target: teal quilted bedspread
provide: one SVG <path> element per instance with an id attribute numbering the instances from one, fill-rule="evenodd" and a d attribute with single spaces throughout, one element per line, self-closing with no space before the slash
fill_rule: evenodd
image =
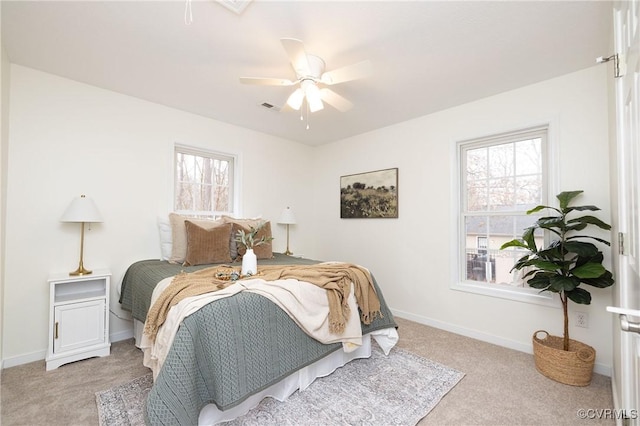
<path id="1" fill-rule="evenodd" d="M 147 400 L 147 421 L 153 425 L 196 425 L 200 409 L 211 402 L 222 410 L 236 406 L 251 395 L 268 387 L 299 369 L 308 365 L 341 348 L 341 343 L 325 345 L 306 335 L 284 311 L 264 297 L 251 293 L 241 293 L 213 302 L 185 318 L 176 335 L 172 346 Z M 123 279 L 120 302 L 124 309 L 130 310 L 135 318 L 144 321 L 155 282 L 184 270 L 195 270 L 200 268 L 184 268 L 161 261 L 147 260 L 133 264 Z M 373 277 L 380 300 L 383 316 L 368 325 L 362 325 L 363 333 L 396 326 L 394 319 Z M 276 254 L 274 259 L 260 260 L 260 264 L 312 264 L 318 262 Z"/>

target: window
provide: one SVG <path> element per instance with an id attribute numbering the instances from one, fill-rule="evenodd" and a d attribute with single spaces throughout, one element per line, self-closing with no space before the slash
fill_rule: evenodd
<path id="1" fill-rule="evenodd" d="M 502 244 L 512 239 L 521 237 L 523 230 L 535 222 L 539 216 L 527 215 L 526 211 L 538 205 L 547 203 L 547 126 L 470 141 L 460 142 L 458 148 L 460 178 L 460 242 L 458 282 L 463 286 L 467 285 L 505 291 L 531 293 L 531 289 L 523 282 L 520 271 L 510 272 L 513 265 L 525 253 L 516 249 L 500 250 Z M 541 246 L 544 237 L 541 231 L 537 236 Z"/>
<path id="2" fill-rule="evenodd" d="M 174 182 L 174 210 L 179 213 L 204 217 L 209 217 L 224 214 L 232 214 L 234 209 L 234 175 L 235 157 L 232 155 L 203 150 L 175 144 L 174 167 L 175 171 Z"/>

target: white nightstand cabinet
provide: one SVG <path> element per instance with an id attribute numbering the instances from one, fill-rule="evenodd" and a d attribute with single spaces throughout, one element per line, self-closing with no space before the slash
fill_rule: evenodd
<path id="1" fill-rule="evenodd" d="M 46 370 L 52 370 L 64 364 L 96 356 L 104 357 L 110 355 L 109 328 L 109 301 L 111 273 L 107 270 L 96 270 L 91 275 L 77 276 L 69 276 L 68 273 L 52 275 L 48 280 L 50 288 L 49 340 L 46 361 Z"/>

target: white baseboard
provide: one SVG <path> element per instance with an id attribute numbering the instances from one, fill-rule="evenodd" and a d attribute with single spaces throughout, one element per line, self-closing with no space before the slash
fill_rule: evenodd
<path id="1" fill-rule="evenodd" d="M 3 369 L 12 367 L 37 361 L 44 360 L 46 356 L 46 350 L 43 350 L 21 355 L 19 355 L 14 357 L 6 358 L 2 361 Z"/>
<path id="2" fill-rule="evenodd" d="M 391 309 L 394 316 L 410 320 L 422 324 L 464 336 L 511 349 L 526 353 L 533 354 L 533 348 L 531 344 L 526 344 L 475 330 L 440 321 L 403 311 Z M 596 362 L 594 366 L 594 372 L 603 375 L 610 377 L 612 376 L 612 366 L 601 364 Z"/>
<path id="3" fill-rule="evenodd" d="M 133 338 L 134 334 L 133 331 L 133 327 L 131 327 L 131 329 L 124 330 L 110 334 L 110 341 L 112 342 L 116 342 L 124 340 L 131 338 Z"/>
<path id="4" fill-rule="evenodd" d="M 44 360 L 46 356 L 46 350 L 34 352 L 0 360 L 0 370 L 37 361 Z M 133 337 L 133 328 L 110 334 L 110 342 L 116 342 L 128 339 Z"/>

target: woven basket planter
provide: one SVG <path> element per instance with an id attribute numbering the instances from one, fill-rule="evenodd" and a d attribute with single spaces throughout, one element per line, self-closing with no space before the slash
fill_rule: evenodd
<path id="1" fill-rule="evenodd" d="M 563 337 L 549 335 L 545 330 L 538 330 L 533 335 L 533 347 L 536 369 L 542 374 L 551 379 L 561 383 L 576 386 L 588 386 L 591 381 L 595 358 L 596 353 L 594 348 L 581 342 L 569 339 L 569 351 L 563 351 Z M 543 339 L 537 336 L 541 333 L 545 333 Z"/>

